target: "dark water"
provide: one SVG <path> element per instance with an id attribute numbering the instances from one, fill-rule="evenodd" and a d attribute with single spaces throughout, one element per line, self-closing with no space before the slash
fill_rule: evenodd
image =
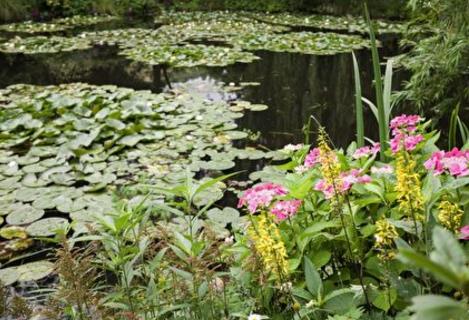
<path id="1" fill-rule="evenodd" d="M 354 85 L 352 59 L 350 53 L 327 56 L 320 56 L 291 53 L 264 52 L 257 52 L 261 59 L 249 64 L 240 63 L 226 67 L 203 67 L 171 69 L 167 72 L 171 82 L 182 82 L 200 78 L 209 81 L 222 81 L 226 83 L 259 82 L 260 85 L 246 88 L 241 93 L 241 98 L 252 102 L 267 104 L 270 109 L 260 112 L 248 112 L 239 121 L 240 127 L 261 133 L 258 143 L 271 148 L 278 148 L 288 143 L 302 142 L 304 138 L 303 128 L 312 114 L 327 128 L 333 142 L 338 146 L 345 146 L 355 138 Z M 51 54 L 42 54 L 32 55 L 0 53 L 0 88 L 19 83 L 46 85 L 75 82 L 83 82 L 99 85 L 110 84 L 137 89 L 145 89 L 160 93 L 166 85 L 162 67 L 131 61 L 119 55 L 117 47 L 105 46 L 97 46 L 88 50 Z M 356 53 L 360 65 L 363 95 L 373 101 L 371 58 L 369 50 L 361 50 Z M 397 38 L 389 36 L 383 41 L 382 56 L 391 56 L 398 53 Z M 377 139 L 377 126 L 371 112 L 366 111 L 366 135 L 373 139 Z M 393 87 L 397 88 L 403 77 L 399 72 L 393 79 Z M 317 126 L 312 126 L 313 133 Z"/>

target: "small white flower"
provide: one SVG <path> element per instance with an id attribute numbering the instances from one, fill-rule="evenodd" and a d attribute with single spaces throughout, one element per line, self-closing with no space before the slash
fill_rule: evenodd
<path id="1" fill-rule="evenodd" d="M 12 161 L 8 163 L 8 167 L 13 168 L 17 166 L 17 163 L 14 161 Z"/>
<path id="2" fill-rule="evenodd" d="M 295 167 L 294 171 L 297 173 L 301 173 L 300 174 L 305 172 L 309 170 L 309 168 L 303 165 L 298 165 L 300 166 Z"/>
<path id="3" fill-rule="evenodd" d="M 198 121 L 199 121 L 203 120 L 203 116 L 199 115 L 194 118 Z"/>
<path id="4" fill-rule="evenodd" d="M 329 276 L 333 274 L 333 268 L 330 266 L 326 266 L 325 269 L 325 271 Z"/>
<path id="5" fill-rule="evenodd" d="M 290 292 L 292 289 L 292 283 L 290 282 L 285 282 L 287 283 L 283 283 L 280 287 L 280 291 L 285 292 Z"/>
<path id="6" fill-rule="evenodd" d="M 225 244 L 226 244 L 230 245 L 234 243 L 234 237 L 232 236 L 228 237 L 227 236 L 224 240 Z"/>
<path id="7" fill-rule="evenodd" d="M 257 320 L 268 319 L 268 317 L 262 315 L 256 314 L 251 314 L 249 315 L 247 320 Z"/>
<path id="8" fill-rule="evenodd" d="M 288 144 L 286 145 L 285 145 L 283 149 L 286 151 L 291 152 L 293 152 L 301 149 L 304 145 L 302 144 Z"/>
<path id="9" fill-rule="evenodd" d="M 383 175 L 392 174 L 393 172 L 393 167 L 389 165 L 385 165 L 381 167 L 379 167 L 373 166 L 371 169 L 371 173 L 380 176 L 378 175 Z"/>

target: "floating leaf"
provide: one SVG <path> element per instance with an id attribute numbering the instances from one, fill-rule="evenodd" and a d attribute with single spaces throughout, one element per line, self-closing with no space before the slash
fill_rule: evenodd
<path id="1" fill-rule="evenodd" d="M 35 208 L 29 205 L 23 205 L 18 207 L 11 213 L 6 217 L 6 222 L 11 225 L 21 225 L 31 223 L 41 218 L 44 214 L 44 210 Z"/>
<path id="2" fill-rule="evenodd" d="M 31 224 L 26 228 L 26 232 L 30 235 L 36 237 L 42 237 L 51 236 L 55 234 L 57 230 L 61 230 L 68 225 L 67 219 L 61 218 L 56 218 L 48 218 L 39 220 Z"/>
<path id="3" fill-rule="evenodd" d="M 25 239 L 27 238 L 27 234 L 24 228 L 23 227 L 15 226 L 9 226 L 0 229 L 0 236 L 6 239 L 15 239 L 13 238 Z"/>
<path id="4" fill-rule="evenodd" d="M 8 267 L 10 268 L 0 269 L 0 279 L 1 283 L 5 286 L 8 286 L 14 283 L 19 279 L 20 275 L 16 267 Z"/>
<path id="5" fill-rule="evenodd" d="M 54 270 L 54 264 L 48 261 L 43 260 L 41 261 L 33 262 L 21 265 L 17 267 L 17 271 L 19 274 L 18 281 L 36 281 L 46 277 L 51 274 Z"/>

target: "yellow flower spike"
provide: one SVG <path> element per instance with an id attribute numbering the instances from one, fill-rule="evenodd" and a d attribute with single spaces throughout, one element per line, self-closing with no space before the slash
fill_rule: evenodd
<path id="1" fill-rule="evenodd" d="M 460 209 L 458 205 L 447 200 L 442 200 L 438 207 L 439 211 L 438 215 L 438 219 L 443 226 L 449 230 L 453 232 L 458 232 L 459 227 L 460 227 L 464 211 Z"/>
<path id="2" fill-rule="evenodd" d="M 341 179 L 339 179 L 341 171 L 341 167 L 336 155 L 333 151 L 328 144 L 327 139 L 327 134 L 322 126 L 319 130 L 318 140 L 317 140 L 319 152 L 319 161 L 321 165 L 320 171 L 326 184 L 334 186 L 334 191 L 341 190 Z M 334 192 L 335 194 L 332 199 L 332 206 L 337 206 L 340 204 L 341 200 L 338 192 Z"/>
<path id="3" fill-rule="evenodd" d="M 424 210 L 424 202 L 421 187 L 420 175 L 416 171 L 416 161 L 408 154 L 402 151 L 396 154 L 396 171 L 397 183 L 395 189 L 397 193 L 397 200 L 399 204 L 399 209 L 406 217 L 414 219 L 418 221 L 423 221 L 424 219 L 422 213 Z"/>
<path id="4" fill-rule="evenodd" d="M 279 229 L 275 223 L 268 216 L 264 211 L 259 217 L 256 222 L 249 227 L 248 233 L 253 242 L 255 249 L 260 257 L 263 264 L 267 272 L 270 272 L 275 275 L 276 279 L 280 281 L 284 280 L 288 274 L 288 269 L 287 252 L 284 244 L 281 238 Z"/>
<path id="5" fill-rule="evenodd" d="M 394 242 L 398 237 L 398 234 L 395 226 L 390 223 L 387 219 L 384 218 L 377 221 L 376 224 L 375 243 L 374 247 L 379 251 L 378 258 L 384 261 L 393 259 L 396 254 L 392 251 Z"/>

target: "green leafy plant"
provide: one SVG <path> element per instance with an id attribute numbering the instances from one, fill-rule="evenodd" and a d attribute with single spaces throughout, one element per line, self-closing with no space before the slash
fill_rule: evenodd
<path id="1" fill-rule="evenodd" d="M 415 313 L 414 317 L 418 320 L 426 319 L 431 320 L 460 319 L 469 319 L 469 279 L 468 254 L 449 231 L 437 226 L 433 230 L 433 243 L 434 249 L 428 256 L 418 253 L 408 245 L 401 241 L 397 242 L 399 246 L 399 259 L 407 264 L 424 270 L 430 273 L 438 280 L 450 288 L 457 290 L 456 292 L 463 295 L 463 299 L 458 301 L 442 295 L 427 295 L 417 296 L 412 299 L 413 305 L 409 308 Z"/>

